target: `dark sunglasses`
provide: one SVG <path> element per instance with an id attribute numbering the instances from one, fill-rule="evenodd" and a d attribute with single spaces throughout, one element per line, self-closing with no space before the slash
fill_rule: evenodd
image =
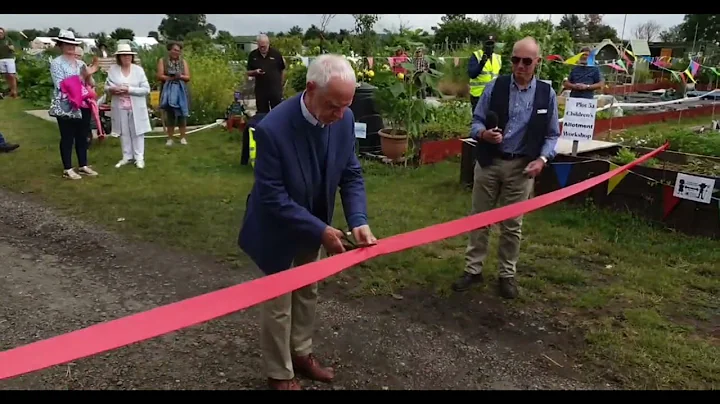
<path id="1" fill-rule="evenodd" d="M 522 61 L 522 63 L 526 66 L 528 66 L 532 64 L 534 60 L 531 58 L 526 57 L 524 58 L 514 56 L 510 58 L 513 65 L 517 65 L 518 64 Z"/>

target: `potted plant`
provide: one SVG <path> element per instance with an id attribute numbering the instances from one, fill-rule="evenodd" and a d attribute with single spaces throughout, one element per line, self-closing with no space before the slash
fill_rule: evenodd
<path id="1" fill-rule="evenodd" d="M 410 138 L 421 136 L 421 126 L 428 114 L 429 107 L 424 98 L 419 96 L 424 89 L 430 88 L 435 95 L 437 91 L 437 84 L 442 73 L 433 69 L 426 71 L 417 71 L 414 63 L 403 63 L 402 67 L 407 69 L 407 77 L 401 73 L 397 75 L 397 81 L 390 86 L 378 88 L 378 94 L 377 101 L 386 121 L 389 126 L 378 132 L 381 142 L 381 149 L 384 156 L 393 161 L 398 160 L 406 154 Z M 431 56 L 423 56 L 430 65 L 437 63 Z"/>

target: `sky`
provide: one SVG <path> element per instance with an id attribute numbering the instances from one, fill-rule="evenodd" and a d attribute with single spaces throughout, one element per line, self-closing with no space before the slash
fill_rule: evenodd
<path id="1" fill-rule="evenodd" d="M 136 36 L 145 36 L 150 31 L 155 31 L 165 15 L 161 14 L 40 14 L 0 14 L 0 25 L 8 29 L 27 29 L 32 28 L 45 29 L 55 26 L 62 28 L 73 28 L 83 33 L 104 31 L 108 33 L 119 27 L 134 29 Z M 207 14 L 208 21 L 216 26 L 218 30 L 226 30 L 235 35 L 255 35 L 263 31 L 285 31 L 295 25 L 306 28 L 313 24 L 320 25 L 321 14 Z M 400 25 L 428 30 L 439 22 L 443 14 L 382 14 L 375 30 L 399 28 Z M 625 30 L 625 37 L 629 38 L 637 25 L 653 20 L 665 28 L 681 23 L 683 19 L 684 14 L 628 14 Z M 328 28 L 333 31 L 353 28 L 353 19 L 350 14 L 338 14 L 331 22 Z M 558 23 L 562 15 L 516 14 L 516 23 L 551 18 L 554 23 Z M 603 21 L 617 30 L 619 36 L 622 33 L 624 14 L 606 14 Z M 468 14 L 469 17 L 481 19 L 483 14 Z M 109 25 L 110 20 L 115 26 Z"/>

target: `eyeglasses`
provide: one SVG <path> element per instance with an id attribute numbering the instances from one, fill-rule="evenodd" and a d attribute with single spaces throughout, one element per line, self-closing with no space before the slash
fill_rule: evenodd
<path id="1" fill-rule="evenodd" d="M 533 63 L 533 59 L 528 57 L 522 58 L 514 56 L 511 59 L 512 64 L 515 65 L 519 64 L 522 60 L 522 62 L 525 66 L 529 66 Z"/>

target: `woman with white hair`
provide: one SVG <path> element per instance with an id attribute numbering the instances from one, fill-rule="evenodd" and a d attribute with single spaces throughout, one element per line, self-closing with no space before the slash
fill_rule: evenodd
<path id="1" fill-rule="evenodd" d="M 150 91 L 150 87 L 144 69 L 133 62 L 137 52 L 133 52 L 129 44 L 119 44 L 115 54 L 116 64 L 110 67 L 105 87 L 106 92 L 112 97 L 111 106 L 111 115 L 113 131 L 120 131 L 122 150 L 122 158 L 114 167 L 119 168 L 134 160 L 136 167 L 141 169 L 145 167 L 144 154 L 144 134 L 152 130 L 150 123 L 146 98 Z"/>
<path id="2" fill-rule="evenodd" d="M 51 61 L 50 71 L 54 87 L 53 95 L 48 113 L 57 119 L 60 135 L 60 152 L 63 165 L 63 177 L 74 180 L 78 180 L 82 178 L 79 174 L 94 176 L 99 174 L 88 166 L 88 160 L 87 156 L 88 144 L 87 134 L 90 130 L 91 111 L 86 99 L 90 96 L 84 84 L 98 69 L 98 64 L 88 66 L 80 59 L 76 57 L 76 47 L 82 43 L 76 39 L 72 31 L 62 30 L 57 38 L 53 38 L 57 46 L 61 48 L 62 54 Z M 76 173 L 72 166 L 72 155 L 73 145 L 77 155 L 79 168 Z"/>

